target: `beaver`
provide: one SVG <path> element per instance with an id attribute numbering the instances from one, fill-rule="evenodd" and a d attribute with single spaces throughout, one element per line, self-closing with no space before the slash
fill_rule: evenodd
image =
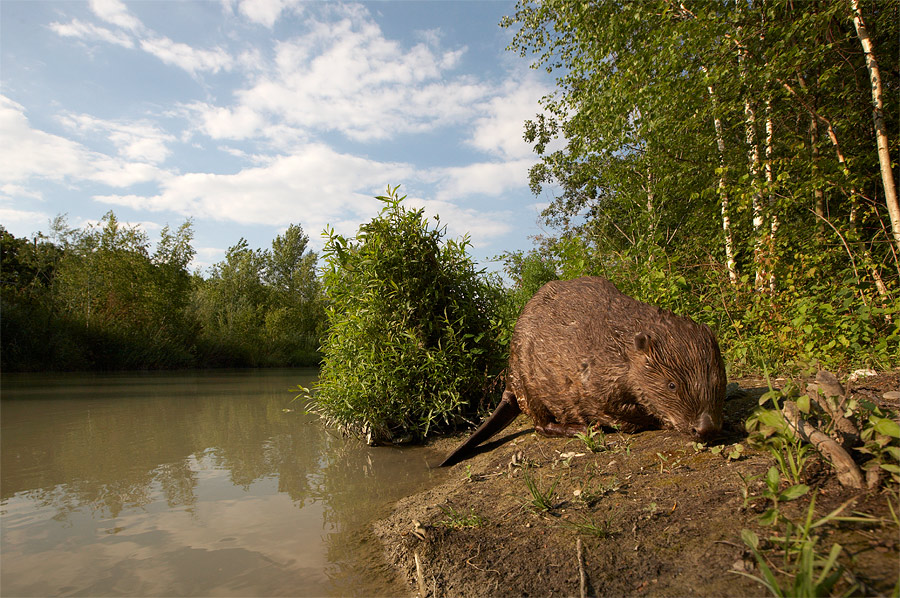
<path id="1" fill-rule="evenodd" d="M 620 292 L 610 281 L 600 277 L 584 277 L 572 280 L 549 282 L 541 288 L 523 308 L 512 335 L 506 385 L 500 404 L 486 422 L 440 464 L 445 467 L 464 459 L 475 447 L 509 425 L 522 410 L 532 418 L 537 432 L 547 436 L 573 436 L 587 431 L 589 426 L 615 427 L 626 432 L 668 426 L 705 442 L 721 431 L 726 387 L 724 362 L 715 335 L 708 326 L 636 300 Z"/>

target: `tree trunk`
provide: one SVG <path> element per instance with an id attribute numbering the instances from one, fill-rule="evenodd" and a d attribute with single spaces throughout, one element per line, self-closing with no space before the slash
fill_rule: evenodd
<path id="1" fill-rule="evenodd" d="M 724 248 L 726 260 L 726 267 L 730 282 L 735 285 L 738 281 L 738 276 L 734 254 L 734 247 L 729 210 L 730 199 L 727 191 L 726 178 L 725 143 L 722 122 L 718 115 L 716 96 L 712 85 L 708 85 L 708 90 L 714 109 L 714 124 L 719 161 L 720 173 L 718 187 L 718 193 L 721 203 L 721 214 L 724 237 Z M 704 72 L 707 72 L 706 68 L 702 67 Z"/>
<path id="2" fill-rule="evenodd" d="M 747 146 L 748 168 L 752 187 L 751 202 L 751 208 L 754 244 L 753 254 L 756 271 L 755 286 L 759 290 L 763 285 L 764 277 L 762 228 L 763 224 L 762 195 L 759 186 L 760 159 L 756 131 L 756 112 L 748 91 L 744 97 L 745 139 Z M 741 72 L 741 76 L 746 82 L 749 77 L 746 63 L 747 59 L 747 53 L 744 47 L 740 45 L 738 56 Z"/>
<path id="3" fill-rule="evenodd" d="M 824 223 L 826 216 L 824 193 L 818 181 L 820 174 L 818 141 L 819 143 L 818 122 L 814 115 L 810 120 L 810 133 L 812 168 L 812 174 L 815 187 L 813 191 L 814 197 L 814 207 L 817 218 L 817 228 L 819 237 L 823 237 L 825 232 Z"/>
<path id="4" fill-rule="evenodd" d="M 766 254 L 764 258 L 768 262 L 765 274 L 768 279 L 768 284 L 770 291 L 775 292 L 774 259 L 775 261 L 774 249 L 775 237 L 780 224 L 774 204 L 774 178 L 772 164 L 773 155 L 774 129 L 771 98 L 767 98 L 766 103 L 766 121 L 765 160 L 764 169 L 767 188 L 767 203 L 770 219 L 770 228 L 766 242 Z"/>
<path id="5" fill-rule="evenodd" d="M 865 55 L 871 82 L 873 106 L 873 119 L 879 160 L 885 196 L 885 200 L 890 218 L 894 240 L 898 253 L 900 253 L 900 207 L 890 159 L 888 142 L 883 111 L 883 96 L 880 72 L 875 56 L 872 42 L 867 31 L 858 0 L 849 0 L 853 13 L 853 21 Z"/>

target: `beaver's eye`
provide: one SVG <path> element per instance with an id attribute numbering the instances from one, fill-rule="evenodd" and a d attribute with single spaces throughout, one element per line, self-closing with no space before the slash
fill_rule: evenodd
<path id="1" fill-rule="evenodd" d="M 669 390 L 675 391 L 676 389 L 676 384 L 673 382 L 669 382 L 668 385 Z"/>

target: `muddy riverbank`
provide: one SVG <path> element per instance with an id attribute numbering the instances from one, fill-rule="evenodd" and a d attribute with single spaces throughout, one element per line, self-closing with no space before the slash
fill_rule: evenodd
<path id="1" fill-rule="evenodd" d="M 679 596 L 756 596 L 768 593 L 762 585 L 739 572 L 762 576 L 757 563 L 740 533 L 747 528 L 762 538 L 760 548 L 776 566 L 784 561 L 784 551 L 767 539 L 784 533 L 783 526 L 763 526 L 759 516 L 772 505 L 765 495 L 764 475 L 774 462 L 769 454 L 749 448 L 743 423 L 766 388 L 761 380 L 744 379 L 726 402 L 724 435 L 712 446 L 703 448 L 666 429 L 631 435 L 608 433 L 603 450 L 592 453 L 581 439 L 548 439 L 535 435 L 530 420 L 522 415 L 479 454 L 453 467 L 446 482 L 400 501 L 390 516 L 375 523 L 374 531 L 384 544 L 387 557 L 415 596 L 541 596 L 564 595 Z M 814 456 L 806 466 L 803 481 L 812 489 L 806 496 L 780 505 L 783 518 L 803 522 L 814 494 L 817 518 L 847 503 L 841 514 L 870 520 L 850 522 L 834 521 L 816 528 L 817 551 L 824 556 L 835 542 L 844 547 L 838 560 L 845 568 L 835 589 L 855 587 L 854 595 L 888 595 L 898 583 L 898 526 L 890 511 L 889 500 L 897 512 L 897 489 L 849 490 L 839 485 L 827 464 Z M 900 374 L 893 372 L 858 381 L 852 391 L 856 397 L 882 400 L 883 392 L 900 388 Z M 432 446 L 436 463 L 465 436 L 439 439 Z"/>

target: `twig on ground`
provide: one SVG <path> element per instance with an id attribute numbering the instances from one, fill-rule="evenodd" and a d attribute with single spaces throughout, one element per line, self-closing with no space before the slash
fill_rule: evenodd
<path id="1" fill-rule="evenodd" d="M 420 598 L 426 598 L 427 594 L 424 578 L 423 569 L 418 552 L 414 552 L 414 557 L 416 568 L 419 591 Z"/>
<path id="2" fill-rule="evenodd" d="M 577 561 L 578 561 L 580 585 L 579 587 L 580 591 L 580 598 L 586 598 L 587 580 L 584 564 L 582 546 L 582 542 L 579 537 L 576 542 Z"/>
<path id="3" fill-rule="evenodd" d="M 499 571 L 492 569 L 488 569 L 480 567 L 476 565 L 471 562 L 471 559 L 467 559 L 465 563 L 477 570 L 484 572 L 491 572 L 499 574 Z"/>

